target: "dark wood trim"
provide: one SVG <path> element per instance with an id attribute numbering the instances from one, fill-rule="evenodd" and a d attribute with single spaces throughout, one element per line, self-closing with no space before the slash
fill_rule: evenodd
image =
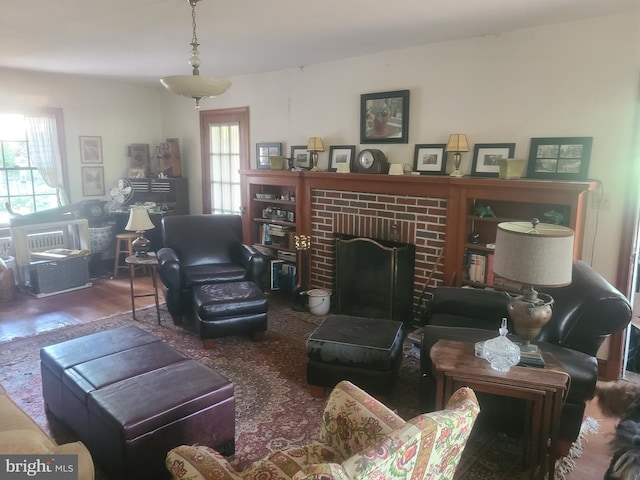
<path id="1" fill-rule="evenodd" d="M 210 154 L 208 129 L 210 124 L 231 123 L 238 123 L 239 127 L 240 155 L 240 171 L 250 169 L 250 160 L 249 117 L 249 107 L 238 107 L 234 108 L 200 111 L 200 121 L 201 166 L 202 178 L 202 191 L 203 213 L 210 214 L 211 212 L 210 169 L 209 162 Z"/>

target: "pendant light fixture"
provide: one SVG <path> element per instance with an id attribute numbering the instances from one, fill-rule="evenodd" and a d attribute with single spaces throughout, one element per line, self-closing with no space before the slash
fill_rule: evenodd
<path id="1" fill-rule="evenodd" d="M 193 34 L 191 44 L 192 48 L 189 62 L 193 70 L 191 75 L 184 75 L 170 76 L 160 79 L 161 83 L 170 91 L 175 94 L 195 99 L 197 109 L 201 108 L 199 103 L 202 98 L 209 98 L 218 96 L 227 91 L 231 84 L 228 80 L 221 78 L 199 76 L 200 59 L 198 49 L 199 45 L 196 32 L 196 4 L 201 0 L 186 0 L 192 8 L 192 24 Z"/>

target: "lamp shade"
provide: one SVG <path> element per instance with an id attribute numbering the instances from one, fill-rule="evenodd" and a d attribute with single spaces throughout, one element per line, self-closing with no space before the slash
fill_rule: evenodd
<path id="1" fill-rule="evenodd" d="M 448 142 L 446 148 L 446 152 L 467 152 L 469 151 L 467 139 L 465 134 L 451 134 Z"/>
<path id="2" fill-rule="evenodd" d="M 134 231 L 144 231 L 156 228 L 150 219 L 147 208 L 142 206 L 135 206 L 131 207 L 128 221 L 125 227 L 125 230 Z"/>
<path id="3" fill-rule="evenodd" d="M 307 151 L 312 152 L 320 152 L 324 151 L 324 148 L 322 140 L 320 137 L 310 137 L 308 142 Z"/>
<path id="4" fill-rule="evenodd" d="M 497 230 L 493 263 L 494 274 L 506 279 L 531 286 L 543 286 L 547 287 L 567 285 L 571 283 L 572 275 L 574 236 L 574 232 L 569 228 L 557 225 L 537 223 L 537 218 L 530 222 L 504 222 L 499 224 Z"/>
<path id="5" fill-rule="evenodd" d="M 175 76 L 169 76 L 161 79 L 161 83 L 165 86 L 165 88 L 175 94 L 190 98 L 198 99 L 218 96 L 226 92 L 231 85 L 231 82 L 225 79 L 214 77 L 209 77 L 197 75 L 177 75 Z"/>

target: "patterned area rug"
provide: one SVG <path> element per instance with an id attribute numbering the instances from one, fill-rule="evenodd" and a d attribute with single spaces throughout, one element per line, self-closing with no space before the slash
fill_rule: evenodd
<path id="1" fill-rule="evenodd" d="M 186 355 L 216 370 L 234 383 L 236 403 L 236 454 L 229 459 L 235 467 L 240 469 L 274 451 L 292 445 L 302 444 L 317 438 L 318 427 L 325 400 L 312 398 L 305 377 L 306 354 L 304 346 L 306 339 L 325 317 L 294 311 L 288 306 L 272 301 L 269 309 L 268 330 L 261 341 L 255 343 L 243 336 L 218 339 L 213 350 L 204 350 L 197 335 L 181 327 L 175 327 L 167 311 L 162 311 L 162 325 L 157 325 L 154 307 L 137 312 L 137 321 L 133 321 L 131 314 L 122 314 L 78 326 L 68 327 L 31 337 L 0 344 L 0 382 L 19 405 L 46 431 L 60 443 L 76 440 L 74 436 L 53 418 L 45 414 L 41 394 L 39 351 L 42 347 L 100 331 L 133 323 L 162 339 Z M 528 477 L 522 471 L 522 450 L 519 438 L 479 432 L 469 441 L 455 479 L 484 480 L 510 480 Z M 419 413 L 418 398 L 419 362 L 412 354 L 409 343 L 396 384 L 386 403 L 404 418 L 411 418 Z M 115 480 L 100 472 L 98 478 L 102 480 Z"/>

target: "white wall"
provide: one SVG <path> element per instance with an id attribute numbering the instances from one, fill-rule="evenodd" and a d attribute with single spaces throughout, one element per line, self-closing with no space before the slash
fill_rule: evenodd
<path id="1" fill-rule="evenodd" d="M 63 110 L 66 149 L 70 182 L 70 202 L 76 202 L 91 198 L 109 200 L 109 188 L 116 179 L 126 175 L 128 167 L 127 145 L 134 143 L 149 143 L 152 148 L 164 139 L 161 135 L 160 100 L 161 90 L 123 83 L 76 76 L 45 74 L 14 70 L 0 69 L 0 111 L 21 113 L 30 107 L 57 107 Z M 82 197 L 80 149 L 79 136 L 102 136 L 103 165 L 93 164 L 84 166 L 103 166 L 105 178 L 105 197 Z"/>
<path id="2" fill-rule="evenodd" d="M 359 102 L 361 93 L 406 89 L 411 91 L 409 143 L 401 145 L 373 145 L 384 151 L 393 163 L 412 163 L 415 143 L 446 143 L 450 133 L 465 132 L 471 144 L 516 142 L 516 157 L 528 158 L 530 137 L 593 136 L 589 177 L 601 181 L 605 191 L 611 194 L 611 211 L 601 211 L 597 220 L 592 209 L 586 232 L 584 258 L 611 280 L 615 280 L 619 249 L 624 194 L 632 161 L 632 143 L 638 98 L 640 62 L 637 37 L 640 26 L 639 17 L 627 14 L 603 17 L 471 39 L 443 43 L 264 74 L 232 78 L 233 86 L 223 96 L 203 102 L 203 109 L 249 106 L 253 166 L 256 142 L 282 142 L 286 155 L 291 145 L 304 145 L 309 136 L 322 136 L 326 149 L 333 144 L 356 144 L 359 151 Z M 198 117 L 191 101 L 164 93 L 163 98 L 163 135 L 187 137 L 195 142 L 183 159 L 190 164 L 184 169 L 195 178 L 199 174 Z M 192 211 L 200 210 L 201 187 L 191 182 Z M 463 155 L 463 171 L 469 173 L 473 151 Z M 320 154 L 320 167 L 328 168 L 328 151 Z"/>
<path id="3" fill-rule="evenodd" d="M 391 162 L 412 164 L 415 143 L 445 143 L 450 133 L 465 132 L 471 144 L 516 142 L 516 156 L 527 158 L 530 137 L 593 136 L 590 177 L 599 180 L 611 195 L 611 211 L 601 211 L 597 223 L 592 211 L 585 238 L 585 259 L 611 280 L 615 280 L 622 223 L 623 200 L 632 164 L 632 139 L 638 100 L 640 57 L 638 50 L 639 15 L 624 14 L 425 46 L 270 73 L 232 78 L 233 87 L 221 97 L 203 101 L 203 109 L 249 106 L 252 162 L 255 166 L 255 142 L 282 142 L 286 155 L 291 145 L 304 145 L 309 136 L 322 136 L 326 148 L 338 144 L 359 144 L 360 94 L 400 89 L 411 90 L 409 144 L 373 146 L 386 152 Z M 126 145 L 133 143 L 148 143 L 153 146 L 170 136 L 180 138 L 184 176 L 189 178 L 191 212 L 202 212 L 199 131 L 199 117 L 192 101 L 168 93 L 155 86 L 145 87 L 89 78 L 0 70 L 0 112 L 32 105 L 63 107 L 71 180 L 71 201 L 82 200 L 78 136 L 83 135 L 102 135 L 106 186 L 127 172 Z M 463 170 L 469 173 L 472 154 L 463 154 Z M 328 167 L 328 151 L 320 154 L 320 167 Z M 215 66 L 204 66 L 204 73 L 215 73 Z"/>

